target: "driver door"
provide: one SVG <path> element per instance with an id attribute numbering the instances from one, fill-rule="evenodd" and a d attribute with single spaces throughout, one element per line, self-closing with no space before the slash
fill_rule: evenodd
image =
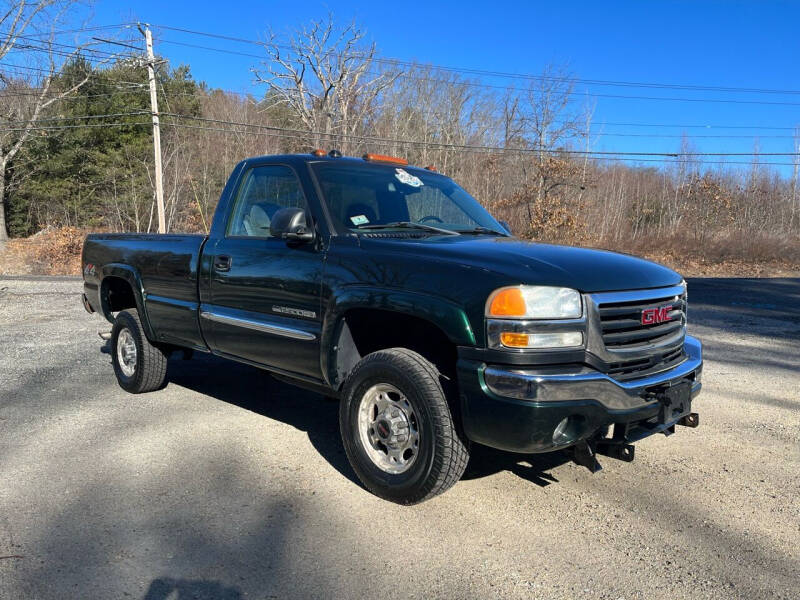
<path id="1" fill-rule="evenodd" d="M 212 347 L 215 352 L 284 371 L 320 378 L 319 343 L 321 328 L 320 287 L 324 254 L 312 243 L 291 248 L 282 240 L 270 237 L 270 219 L 279 208 L 292 207 L 308 208 L 301 183 L 291 166 L 275 164 L 260 164 L 252 167 L 244 174 L 234 199 L 225 234 L 214 242 L 211 251 L 210 302 L 203 306 L 204 325 L 210 325 L 212 333 Z"/>

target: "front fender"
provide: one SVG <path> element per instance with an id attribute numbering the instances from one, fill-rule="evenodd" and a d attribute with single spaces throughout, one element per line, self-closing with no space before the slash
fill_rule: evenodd
<path id="1" fill-rule="evenodd" d="M 458 346 L 474 346 L 476 342 L 474 333 L 468 317 L 462 307 L 451 301 L 427 294 L 396 289 L 354 285 L 335 290 L 325 312 L 321 336 L 321 371 L 329 384 L 335 384 L 336 342 L 342 325 L 344 314 L 349 310 L 357 308 L 377 309 L 400 313 L 426 320 L 441 330 L 451 342 Z"/>
<path id="2" fill-rule="evenodd" d="M 140 275 L 136 269 L 129 265 L 120 263 L 110 263 L 102 267 L 99 274 L 100 278 L 99 293 L 102 312 L 106 319 L 113 323 L 113 318 L 108 301 L 108 297 L 103 282 L 108 277 L 117 277 L 126 281 L 132 288 L 138 314 L 146 335 L 149 340 L 155 340 L 156 338 L 148 317 L 145 304 L 145 299 L 146 295 Z"/>

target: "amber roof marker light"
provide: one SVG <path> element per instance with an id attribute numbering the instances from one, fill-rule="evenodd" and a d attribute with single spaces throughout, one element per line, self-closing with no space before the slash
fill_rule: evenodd
<path id="1" fill-rule="evenodd" d="M 368 153 L 363 155 L 363 160 L 373 162 L 380 162 L 400 165 L 405 166 L 409 164 L 407 160 L 399 157 L 396 157 L 385 155 Z"/>
<path id="2" fill-rule="evenodd" d="M 316 149 L 311 152 L 312 156 L 321 157 L 326 156 L 326 151 L 322 149 Z"/>

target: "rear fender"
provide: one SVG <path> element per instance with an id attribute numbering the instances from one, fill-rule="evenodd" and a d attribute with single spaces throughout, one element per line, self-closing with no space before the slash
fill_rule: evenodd
<path id="1" fill-rule="evenodd" d="M 131 287 L 142 326 L 148 339 L 152 341 L 156 339 L 155 334 L 148 318 L 145 303 L 146 294 L 138 271 L 130 265 L 119 263 L 111 263 L 103 266 L 100 270 L 100 300 L 102 313 L 109 322 L 113 323 L 114 319 L 109 305 L 107 292 L 104 283 L 107 277 L 116 277 L 125 280 Z"/>

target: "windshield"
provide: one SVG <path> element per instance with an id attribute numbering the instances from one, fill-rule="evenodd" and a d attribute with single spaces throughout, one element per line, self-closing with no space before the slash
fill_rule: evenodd
<path id="1" fill-rule="evenodd" d="M 501 232 L 506 231 L 476 200 L 449 178 L 435 173 L 392 165 L 360 164 L 328 162 L 319 162 L 312 166 L 337 229 L 354 231 L 360 228 L 378 228 L 382 225 L 393 226 L 399 223 L 417 223 L 455 231 L 471 231 L 477 228 L 485 228 Z"/>

